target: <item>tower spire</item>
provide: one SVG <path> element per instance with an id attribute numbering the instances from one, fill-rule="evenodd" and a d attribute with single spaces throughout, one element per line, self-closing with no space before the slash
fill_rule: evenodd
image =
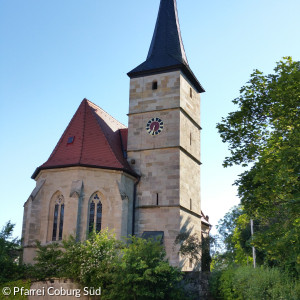
<path id="1" fill-rule="evenodd" d="M 165 55 L 169 56 L 181 63 L 184 63 L 188 65 L 187 59 L 182 40 L 178 16 L 176 0 L 161 0 L 160 6 L 155 28 L 147 59 L 149 59 L 152 57 L 159 57 Z"/>
<path id="2" fill-rule="evenodd" d="M 174 70 L 182 70 L 183 72 L 193 84 L 198 91 L 199 92 L 204 92 L 204 90 L 189 67 L 187 58 L 182 40 L 177 9 L 176 0 L 161 0 L 158 15 L 152 40 L 147 57 L 146 61 L 128 73 L 129 78 L 133 78 L 158 73 L 166 72 Z"/>

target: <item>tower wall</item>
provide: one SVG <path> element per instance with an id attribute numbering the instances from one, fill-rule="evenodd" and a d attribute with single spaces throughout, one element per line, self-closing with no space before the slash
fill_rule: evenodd
<path id="1" fill-rule="evenodd" d="M 184 270 L 191 270 L 194 266 L 178 255 L 178 246 L 174 247 L 175 238 L 182 230 L 190 230 L 192 234 L 196 233 L 201 240 L 201 228 L 200 175 L 200 96 L 179 70 L 165 73 L 131 79 L 130 86 L 129 118 L 128 135 L 128 161 L 137 174 L 141 176 L 137 189 L 135 233 L 141 236 L 144 231 L 164 231 L 164 244 L 171 263 L 180 267 Z M 160 118 L 163 122 L 163 131 L 157 135 L 150 135 L 146 129 L 147 122 L 153 118 Z M 157 82 L 157 89 L 152 89 L 152 82 Z"/>

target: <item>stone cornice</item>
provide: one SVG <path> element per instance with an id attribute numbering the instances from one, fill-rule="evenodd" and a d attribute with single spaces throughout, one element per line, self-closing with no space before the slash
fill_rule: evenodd
<path id="1" fill-rule="evenodd" d="M 142 114 L 158 112 L 169 111 L 178 110 L 178 109 L 192 122 L 194 126 L 198 128 L 198 130 L 202 130 L 201 126 L 185 111 L 182 107 L 175 107 L 171 108 L 161 109 L 155 110 L 151 110 L 140 112 L 128 113 L 127 116 L 137 115 L 138 114 Z"/>
<path id="2" fill-rule="evenodd" d="M 159 150 L 174 149 L 178 148 L 180 150 L 194 161 L 199 165 L 203 164 L 201 162 L 201 161 L 194 156 L 181 146 L 170 146 L 168 147 L 160 147 L 154 148 L 136 149 L 128 149 L 127 152 L 135 152 L 150 151 Z"/>
<path id="3" fill-rule="evenodd" d="M 190 214 L 191 214 L 196 217 L 200 218 L 202 217 L 201 214 L 198 213 L 188 209 L 185 207 L 181 205 L 143 205 L 141 206 L 137 206 L 136 209 L 147 209 L 164 208 L 179 208 L 184 211 Z"/>

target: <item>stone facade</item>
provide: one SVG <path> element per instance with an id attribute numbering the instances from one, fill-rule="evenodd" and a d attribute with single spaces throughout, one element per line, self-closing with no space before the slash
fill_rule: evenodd
<path id="1" fill-rule="evenodd" d="M 95 194 L 100 199 L 102 206 L 102 217 L 101 228 L 109 228 L 115 231 L 118 238 L 126 237 L 133 233 L 140 236 L 146 231 L 164 231 L 164 243 L 168 257 L 173 265 L 180 266 L 185 272 L 199 267 L 178 255 L 178 246 L 173 245 L 176 237 L 181 231 L 188 231 L 192 234 L 196 233 L 201 240 L 202 231 L 208 231 L 201 221 L 200 175 L 200 95 L 180 71 L 175 71 L 154 75 L 131 79 L 130 90 L 128 138 L 127 151 L 128 162 L 134 172 L 140 176 L 135 199 L 134 188 L 137 178 L 123 171 L 86 167 L 70 167 L 46 169 L 42 169 L 35 178 L 36 182 L 36 187 L 24 206 L 23 238 L 24 252 L 24 262 L 32 263 L 35 253 L 34 241 L 39 240 L 43 244 L 52 243 L 54 234 L 56 241 L 67 237 L 71 235 L 76 236 L 77 240 L 86 240 L 88 232 L 90 204 Z M 154 117 L 160 118 L 164 123 L 164 127 L 161 133 L 155 136 L 148 134 L 146 127 L 147 122 Z M 59 228 L 53 233 L 55 208 L 55 204 L 64 206 L 63 230 L 59 238 Z M 156 80 L 158 89 L 153 90 L 152 85 Z M 135 202 L 135 217 L 133 213 L 133 206 Z M 58 210 L 58 223 L 61 214 Z M 135 219 L 134 230 L 132 220 Z"/>
<path id="2" fill-rule="evenodd" d="M 164 73 L 131 79 L 130 88 L 128 141 L 128 161 L 137 174 L 141 176 L 137 191 L 137 220 L 135 228 L 135 233 L 141 236 L 144 231 L 164 231 L 164 242 L 170 262 L 174 265 L 180 265 L 183 270 L 190 270 L 196 267 L 178 256 L 178 247 L 174 247 L 175 237 L 183 230 L 190 230 L 191 234 L 196 233 L 201 240 L 201 213 L 200 188 L 200 95 L 180 71 Z M 146 130 L 146 123 L 153 118 L 160 118 L 165 126 L 159 135 L 151 136 Z M 157 82 L 157 89 L 152 89 L 153 82 Z"/>
<path id="3" fill-rule="evenodd" d="M 42 170 L 36 178 L 38 190 L 34 190 L 24 206 L 23 237 L 23 242 L 24 250 L 23 259 L 25 263 L 32 263 L 35 253 L 35 241 L 38 240 L 44 245 L 51 242 L 53 237 L 53 225 L 54 207 L 57 197 L 61 197 L 64 204 L 63 238 L 73 235 L 79 240 L 86 240 L 88 233 L 88 220 L 89 204 L 93 195 L 97 194 L 102 204 L 102 228 L 108 228 L 115 231 L 118 238 L 127 237 L 132 231 L 133 192 L 135 179 L 124 172 L 118 171 L 81 167 L 72 167 L 68 168 Z"/>

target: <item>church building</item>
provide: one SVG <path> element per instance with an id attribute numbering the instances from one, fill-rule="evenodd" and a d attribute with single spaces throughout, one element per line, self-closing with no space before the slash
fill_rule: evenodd
<path id="1" fill-rule="evenodd" d="M 32 176 L 37 185 L 24 205 L 23 233 L 22 231 L 24 251 L 23 257 L 24 263 L 32 263 L 35 255 L 35 240 L 40 241 L 43 245 L 60 241 L 72 234 L 79 241 L 85 240 L 91 231 L 107 228 L 114 230 L 118 238 L 134 235 L 146 238 L 150 237 L 159 238 L 165 247 L 169 261 L 173 265 L 180 266 L 185 272 L 196 268 L 194 262 L 180 256 L 174 242 L 179 233 L 185 231 L 198 235 L 199 239 L 209 234 L 209 219 L 201 212 L 200 185 L 200 95 L 204 90 L 189 66 L 181 36 L 177 11 L 176 0 L 161 0 L 154 33 L 146 61 L 141 64 L 128 73 L 130 80 L 130 89 L 128 121 L 128 129 L 98 106 L 86 99 L 82 101 L 47 161 L 36 169 Z"/>

